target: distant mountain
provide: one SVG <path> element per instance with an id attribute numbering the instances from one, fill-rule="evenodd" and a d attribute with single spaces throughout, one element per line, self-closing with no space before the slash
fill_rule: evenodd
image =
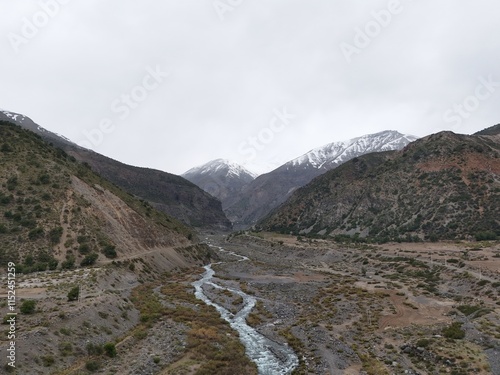
<path id="1" fill-rule="evenodd" d="M 374 134 L 366 135 L 345 141 L 330 143 L 326 145 L 312 150 L 298 158 L 290 161 L 278 168 L 266 174 L 260 176 L 243 188 L 241 194 L 228 197 L 223 203 L 227 217 L 232 221 L 236 228 L 241 228 L 251 226 L 277 206 L 285 201 L 296 189 L 307 184 L 314 178 L 330 170 L 335 168 L 349 160 L 367 153 L 401 149 L 411 142 L 415 141 L 417 137 L 402 134 L 396 131 L 385 131 Z"/>
<path id="2" fill-rule="evenodd" d="M 355 158 L 341 166 L 318 177 L 304 187 L 296 191 L 288 200 L 259 223 L 258 227 L 265 230 L 299 234 L 324 235 L 355 235 L 379 240 L 444 239 L 467 238 L 474 236 L 481 238 L 493 238 L 500 235 L 500 135 L 460 135 L 449 132 L 442 132 L 415 141 L 400 151 L 373 153 Z M 485 134 L 493 133 L 490 128 Z"/>
<path id="3" fill-rule="evenodd" d="M 130 193 L 149 202 L 154 207 L 180 220 L 185 224 L 195 227 L 211 229 L 229 230 L 231 226 L 222 209 L 220 202 L 194 184 L 179 176 L 157 170 L 127 165 L 87 149 L 80 147 L 61 135 L 48 131 L 34 122 L 29 118 L 21 114 L 0 110 L 0 119 L 19 125 L 24 128 L 33 131 L 44 139 L 63 150 L 80 161 L 86 163 L 96 172 L 113 183 Z"/>
<path id="4" fill-rule="evenodd" d="M 224 203 L 230 197 L 240 193 L 243 187 L 255 179 L 256 175 L 238 164 L 224 159 L 216 159 L 201 166 L 190 169 L 181 176 L 195 184 Z"/>

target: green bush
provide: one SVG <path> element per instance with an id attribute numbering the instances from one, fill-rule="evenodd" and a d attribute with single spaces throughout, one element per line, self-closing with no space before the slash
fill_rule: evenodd
<path id="1" fill-rule="evenodd" d="M 102 251 L 104 255 L 108 258 L 113 259 L 117 257 L 117 253 L 115 249 L 115 246 L 108 244 L 106 245 L 105 245 Z"/>
<path id="2" fill-rule="evenodd" d="M 83 255 L 89 254 L 91 250 L 89 245 L 86 243 L 84 243 L 80 245 L 78 249 L 79 253 Z"/>
<path id="3" fill-rule="evenodd" d="M 46 184 L 50 183 L 50 177 L 49 175 L 45 173 L 45 174 L 40 175 L 38 181 L 42 184 Z"/>
<path id="4" fill-rule="evenodd" d="M 86 370 L 91 371 L 89 372 L 94 372 L 100 369 L 100 364 L 98 362 L 94 361 L 87 361 L 85 365 Z"/>
<path id="5" fill-rule="evenodd" d="M 68 301 L 74 301 L 78 299 L 79 298 L 79 294 L 80 290 L 79 286 L 75 286 L 69 291 L 67 297 L 68 297 Z"/>
<path id="6" fill-rule="evenodd" d="M 0 146 L 0 151 L 4 153 L 9 153 L 14 151 L 14 149 L 7 143 L 3 143 L 1 147 Z"/>
<path id="7" fill-rule="evenodd" d="M 43 229 L 38 227 L 32 230 L 28 233 L 28 236 L 30 240 L 35 240 L 40 238 L 43 237 L 44 233 Z"/>
<path id="8" fill-rule="evenodd" d="M 89 355 L 99 355 L 103 354 L 104 349 L 103 349 L 102 345 L 90 343 L 89 342 L 86 346 L 87 351 Z"/>
<path id="9" fill-rule="evenodd" d="M 103 348 L 107 356 L 112 357 L 110 358 L 116 357 L 117 353 L 115 344 L 110 342 L 108 343 L 106 343 Z"/>
<path id="10" fill-rule="evenodd" d="M 55 362 L 55 360 L 53 356 L 49 355 L 48 356 L 44 356 L 40 357 L 41 360 L 44 367 L 48 367 L 52 366 Z"/>
<path id="11" fill-rule="evenodd" d="M 481 241 L 496 240 L 497 238 L 497 236 L 495 232 L 491 231 L 482 231 L 476 233 L 475 236 L 476 241 Z"/>
<path id="12" fill-rule="evenodd" d="M 465 333 L 466 332 L 461 329 L 462 323 L 458 322 L 454 322 L 449 326 L 445 328 L 444 328 L 442 332 L 444 337 L 455 340 L 456 339 L 462 339 L 465 337 Z"/>
<path id="13" fill-rule="evenodd" d="M 61 342 L 63 343 L 59 344 L 59 349 L 61 353 L 62 356 L 67 356 L 73 353 L 73 347 L 71 343 L 69 342 Z"/>
<path id="14" fill-rule="evenodd" d="M 71 256 L 68 257 L 66 261 L 62 262 L 61 267 L 63 269 L 70 269 L 74 268 L 75 264 L 75 257 L 71 255 Z"/>
<path id="15" fill-rule="evenodd" d="M 96 253 L 93 253 L 89 254 L 84 258 L 80 264 L 82 267 L 87 266 L 89 266 L 95 264 L 95 263 L 98 258 L 98 254 Z"/>
<path id="16" fill-rule="evenodd" d="M 21 305 L 20 309 L 21 313 L 26 314 L 31 314 L 35 312 L 36 306 L 36 301 L 34 300 L 25 300 Z"/>
<path id="17" fill-rule="evenodd" d="M 419 340 L 418 340 L 415 345 L 418 347 L 425 348 L 429 346 L 431 342 L 431 340 L 423 338 Z"/>
<path id="18" fill-rule="evenodd" d="M 60 242 L 63 232 L 63 228 L 61 227 L 56 227 L 58 228 L 51 229 L 48 234 L 48 237 L 52 245 L 56 245 Z"/>

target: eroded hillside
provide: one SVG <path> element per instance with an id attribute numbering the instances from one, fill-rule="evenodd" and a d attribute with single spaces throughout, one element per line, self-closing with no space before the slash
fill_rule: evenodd
<path id="1" fill-rule="evenodd" d="M 324 235 L 346 235 L 371 238 L 378 241 L 397 240 L 413 241 L 424 239 L 436 240 L 473 237 L 494 238 L 500 234 L 500 146 L 498 135 L 484 136 L 473 136 L 459 135 L 449 132 L 441 132 L 416 141 L 399 152 L 372 154 L 356 158 L 340 167 L 317 178 L 294 194 L 291 198 L 260 223 L 259 227 L 268 230 L 299 234 Z"/>

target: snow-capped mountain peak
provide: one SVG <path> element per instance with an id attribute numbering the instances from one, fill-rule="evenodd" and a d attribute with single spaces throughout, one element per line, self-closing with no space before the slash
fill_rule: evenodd
<path id="1" fill-rule="evenodd" d="M 312 150 L 301 156 L 286 163 L 286 167 L 312 167 L 318 169 L 331 169 L 332 165 L 338 165 L 355 157 L 367 153 L 394 150 L 398 150 L 404 147 L 409 143 L 415 141 L 417 137 L 410 135 L 406 135 L 392 130 L 388 130 L 373 134 L 366 135 L 343 141 L 330 143 L 321 147 Z"/>
<path id="2" fill-rule="evenodd" d="M 192 168 L 183 174 L 182 176 L 201 175 L 224 175 L 227 177 L 234 177 L 238 178 L 244 176 L 248 176 L 252 178 L 252 179 L 258 176 L 257 175 L 240 165 L 234 162 L 224 159 L 215 159 L 200 166 Z"/>
<path id="3" fill-rule="evenodd" d="M 216 159 L 197 167 L 190 169 L 181 176 L 185 178 L 198 186 L 213 196 L 223 201 L 228 197 L 238 195 L 242 189 L 256 178 L 256 174 L 251 172 L 239 164 L 223 159 Z"/>

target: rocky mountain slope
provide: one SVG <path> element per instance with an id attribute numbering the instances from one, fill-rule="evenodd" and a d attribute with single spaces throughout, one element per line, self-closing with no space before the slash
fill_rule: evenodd
<path id="1" fill-rule="evenodd" d="M 255 179 L 256 175 L 238 164 L 224 159 L 217 159 L 191 169 L 180 176 L 190 181 L 220 200 L 224 204 L 231 197 L 239 193 L 242 189 L 245 186 Z"/>
<path id="2" fill-rule="evenodd" d="M 0 121 L 0 236 L 2 245 L 0 249 L 0 262 L 4 267 L 7 261 L 16 262 L 18 272 L 40 271 L 59 268 L 70 269 L 80 265 L 84 266 L 113 259 L 121 259 L 156 249 L 167 249 L 189 246 L 194 235 L 191 230 L 175 219 L 155 210 L 145 201 L 141 202 L 96 174 L 62 150 L 54 148 L 33 133 L 7 122 Z M 168 261 L 179 266 L 188 264 L 185 259 L 174 251 L 168 250 L 171 254 L 166 256 Z"/>
<path id="3" fill-rule="evenodd" d="M 97 173 L 128 192 L 148 202 L 156 208 L 180 220 L 187 225 L 197 227 L 224 230 L 230 229 L 231 225 L 222 210 L 221 203 L 216 199 L 192 183 L 179 176 L 153 169 L 130 166 L 76 145 L 62 136 L 46 130 L 27 117 L 16 113 L 5 111 L 0 111 L 0 120 L 10 121 L 34 132 L 61 149 L 78 160 L 86 163 Z"/>
<path id="4" fill-rule="evenodd" d="M 229 196 L 223 203 L 226 214 L 236 227 L 247 227 L 252 225 L 288 198 L 296 189 L 307 184 L 314 178 L 330 170 L 355 157 L 369 153 L 400 149 L 417 138 L 394 131 L 384 131 L 379 133 L 362 136 L 346 141 L 336 142 L 314 149 L 298 158 L 290 161 L 269 173 L 260 176 L 246 186 L 239 195 Z"/>
<path id="5" fill-rule="evenodd" d="M 182 359 L 184 355 L 197 359 L 194 363 L 197 369 L 207 368 L 218 353 L 197 336 L 197 332 L 215 332 L 209 342 L 229 356 L 223 366 L 251 374 L 252 367 L 237 336 L 232 334 L 229 325 L 220 320 L 216 310 L 201 304 L 186 288 L 190 275 L 198 278 L 201 266 L 211 262 L 213 253 L 208 246 L 196 242 L 196 235 L 181 222 L 153 208 L 148 202 L 139 200 L 100 176 L 61 149 L 55 148 L 34 133 L 9 122 L 0 121 L 0 280 L 0 314 L 3 323 L 0 327 L 0 350 L 5 353 L 15 347 L 15 355 L 8 359 L 6 354 L 0 360 L 0 373 L 33 375 L 101 373 L 140 374 L 160 373 L 167 365 Z M 186 308 L 187 300 L 191 301 L 192 310 Z"/>
<path id="6" fill-rule="evenodd" d="M 460 135 L 449 132 L 443 132 L 429 136 L 412 143 L 400 151 L 370 154 L 355 158 L 341 166 L 315 179 L 311 183 L 295 192 L 291 198 L 262 221 L 258 227 L 266 230 L 315 235 L 346 235 L 368 237 L 378 240 L 417 239 L 452 239 L 473 236 L 488 238 L 500 235 L 500 135 L 491 129 L 481 132 L 488 135 Z"/>

